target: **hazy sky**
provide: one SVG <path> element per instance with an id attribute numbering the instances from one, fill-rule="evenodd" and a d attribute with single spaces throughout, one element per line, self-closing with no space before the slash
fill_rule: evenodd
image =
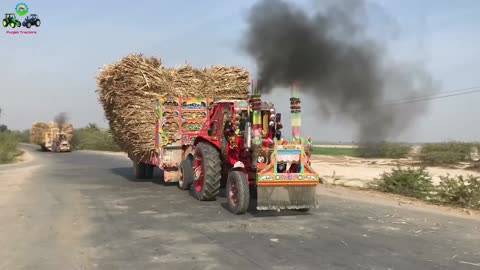
<path id="1" fill-rule="evenodd" d="M 3 111 L 0 120 L 11 129 L 27 129 L 35 121 L 51 121 L 58 112 L 66 111 L 76 128 L 92 122 L 104 127 L 108 126 L 95 92 L 96 86 L 95 77 L 99 68 L 131 53 L 143 53 L 148 56 L 161 57 L 164 64 L 168 66 L 180 65 L 187 62 L 195 66 L 205 66 L 219 64 L 244 66 L 255 73 L 255 63 L 239 49 L 246 26 L 245 17 L 249 7 L 254 4 L 255 0 L 231 1 L 212 0 L 140 1 L 87 0 L 79 1 L 60 1 L 36 0 L 26 1 L 31 13 L 37 13 L 43 22 L 36 35 L 8 35 L 4 27 L 0 33 L 0 107 Z M 433 75 L 441 84 L 441 91 L 480 86 L 479 68 L 480 58 L 480 38 L 478 34 L 480 1 L 472 0 L 375 0 L 394 20 L 400 29 L 399 38 L 390 44 L 396 58 L 426 64 Z M 435 100 L 431 102 L 427 113 L 419 117 L 412 127 L 393 139 L 411 141 L 480 140 L 480 126 L 477 120 L 480 114 L 480 92 L 469 95 Z M 303 113 L 303 135 L 313 135 L 315 141 L 352 141 L 355 137 L 354 130 L 348 121 L 334 116 L 325 120 L 313 104 L 304 96 Z M 267 97 L 275 102 L 277 108 L 288 114 L 288 92 L 279 91 Z M 0 13 L 14 12 L 17 1 L 0 1 Z M 398 106 L 391 108 L 401 113 L 409 106 Z M 302 0 L 297 2 L 309 7 L 314 1 Z"/>

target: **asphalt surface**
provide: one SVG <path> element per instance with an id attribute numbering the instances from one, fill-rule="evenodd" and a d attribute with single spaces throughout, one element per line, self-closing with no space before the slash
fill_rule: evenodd
<path id="1" fill-rule="evenodd" d="M 175 187 L 152 182 L 135 182 L 132 177 L 131 161 L 122 156 L 86 152 L 58 153 L 42 153 L 29 146 L 25 148 L 35 157 L 31 162 L 0 167 L 0 230 L 0 269 L 106 269 L 282 269 L 480 269 L 480 221 L 402 209 L 327 196 L 320 196 L 320 208 L 306 214 L 294 212 L 260 212 L 253 210 L 242 216 L 231 215 L 226 209 L 224 196 L 213 202 L 198 202 L 186 192 Z"/>

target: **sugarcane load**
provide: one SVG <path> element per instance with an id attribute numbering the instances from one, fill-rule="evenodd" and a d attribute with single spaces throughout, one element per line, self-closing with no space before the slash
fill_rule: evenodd
<path id="1" fill-rule="evenodd" d="M 292 90 L 292 121 L 293 141 L 287 141 L 282 138 L 281 114 L 277 112 L 273 104 L 262 100 L 259 84 L 250 82 L 248 71 L 237 67 L 213 67 L 198 69 L 187 66 L 176 68 L 164 68 L 158 58 L 146 58 L 141 55 L 130 55 L 118 62 L 105 67 L 98 75 L 98 93 L 115 140 L 121 145 L 133 162 L 134 173 L 137 178 L 152 178 L 155 166 L 162 170 L 164 182 L 177 182 L 180 189 L 190 190 L 194 197 L 201 201 L 215 200 L 221 187 L 226 187 L 229 210 L 236 214 L 245 213 L 256 196 L 258 210 L 272 210 L 291 209 L 306 210 L 317 207 L 315 192 L 320 178 L 309 164 L 311 141 L 300 138 L 300 102 L 297 85 Z"/>

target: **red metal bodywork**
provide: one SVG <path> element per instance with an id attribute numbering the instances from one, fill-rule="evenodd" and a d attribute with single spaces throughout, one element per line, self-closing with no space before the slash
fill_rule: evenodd
<path id="1" fill-rule="evenodd" d="M 277 173 L 277 159 L 282 157 L 281 152 L 287 142 L 283 141 L 277 141 L 274 136 L 275 130 L 269 123 L 274 108 L 272 103 L 264 102 L 257 106 L 261 120 L 261 124 L 255 126 L 261 130 L 261 140 L 256 153 L 252 153 L 252 149 L 246 149 L 242 121 L 252 123 L 251 105 L 247 100 L 217 100 L 202 98 L 163 98 L 157 102 L 157 120 L 155 135 L 155 154 L 149 163 L 159 167 L 164 170 L 164 178 L 166 182 L 176 182 L 179 178 L 178 170 L 181 162 L 193 153 L 196 144 L 203 141 L 215 146 L 219 151 L 222 161 L 222 174 L 225 178 L 236 163 L 242 164 L 241 168 L 247 176 L 250 185 L 269 186 L 285 186 L 294 185 L 301 186 L 318 184 L 318 175 L 308 166 L 309 155 L 305 150 L 303 141 L 294 143 L 289 146 L 296 148 L 298 153 L 296 157 L 302 169 L 294 173 Z M 265 157 L 263 163 L 257 160 L 259 155 Z M 291 179 L 284 178 L 288 174 Z M 278 128 L 282 128 L 279 123 Z"/>

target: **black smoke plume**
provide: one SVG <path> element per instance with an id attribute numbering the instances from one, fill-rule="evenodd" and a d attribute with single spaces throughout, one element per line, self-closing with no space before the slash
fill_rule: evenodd
<path id="1" fill-rule="evenodd" d="M 66 112 L 61 112 L 54 118 L 54 122 L 58 125 L 59 130 L 62 131 L 66 126 L 68 120 L 68 116 Z"/>
<path id="2" fill-rule="evenodd" d="M 319 1 L 315 1 L 317 10 L 310 10 L 313 16 L 298 7 L 281 0 L 262 0 L 253 6 L 249 14 L 245 48 L 246 52 L 256 60 L 258 75 L 267 92 L 276 87 L 289 87 L 295 81 L 299 82 L 304 95 L 315 97 L 324 115 L 335 114 L 351 119 L 358 127 L 358 141 L 363 142 L 379 142 L 404 130 L 421 113 L 425 110 L 426 103 L 410 104 L 405 111 L 392 109 L 392 106 L 382 106 L 389 93 L 395 94 L 397 98 L 406 98 L 427 92 L 432 93 L 433 82 L 429 74 L 420 66 L 407 67 L 388 59 L 385 43 L 369 36 L 368 31 L 367 1 Z"/>

